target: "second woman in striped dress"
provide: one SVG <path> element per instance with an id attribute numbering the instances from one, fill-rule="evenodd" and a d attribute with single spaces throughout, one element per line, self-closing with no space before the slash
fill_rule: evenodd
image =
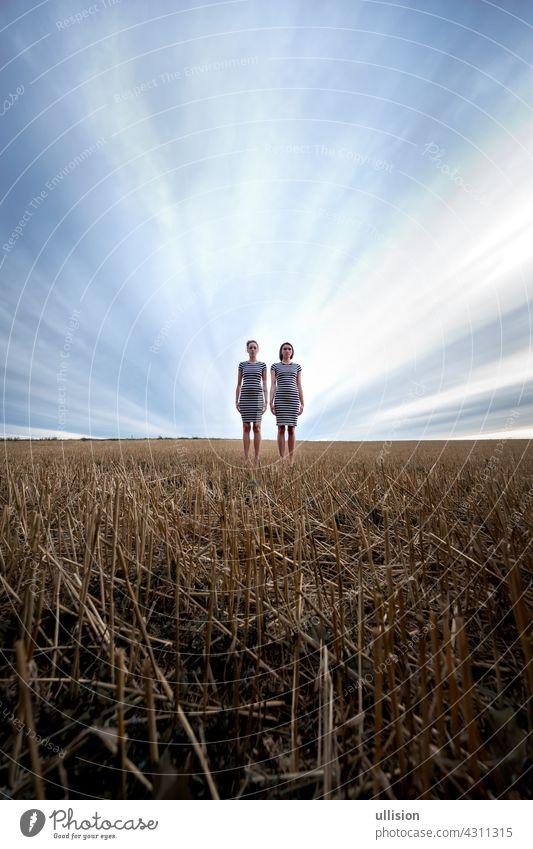
<path id="1" fill-rule="evenodd" d="M 288 431 L 288 450 L 289 464 L 293 465 L 296 440 L 295 430 L 298 422 L 298 417 L 302 414 L 304 407 L 304 401 L 301 380 L 301 365 L 292 362 L 294 351 L 291 343 L 286 342 L 281 345 L 279 353 L 279 361 L 271 366 L 270 406 L 272 413 L 276 415 L 276 422 L 278 429 L 277 443 L 281 460 L 285 457 L 286 442 L 285 437 L 285 426 Z"/>
<path id="2" fill-rule="evenodd" d="M 258 463 L 261 444 L 261 428 L 262 414 L 266 411 L 267 401 L 266 364 L 256 359 L 259 348 L 257 340 L 250 340 L 246 343 L 249 359 L 239 363 L 238 372 L 238 380 L 236 390 L 236 406 L 241 414 L 243 425 L 243 441 L 245 462 L 249 462 L 250 438 L 250 430 L 253 425 L 255 462 Z"/>

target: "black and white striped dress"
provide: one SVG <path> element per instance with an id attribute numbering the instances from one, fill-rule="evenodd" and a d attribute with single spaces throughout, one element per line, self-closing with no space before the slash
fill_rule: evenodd
<path id="1" fill-rule="evenodd" d="M 242 381 L 240 395 L 240 410 L 243 423 L 260 422 L 262 418 L 264 397 L 262 381 L 263 371 L 266 370 L 266 363 L 258 361 L 256 362 L 244 361 L 239 363 L 239 369 L 242 374 Z"/>
<path id="2" fill-rule="evenodd" d="M 299 364 L 292 362 L 285 364 L 282 362 L 277 362 L 272 365 L 276 378 L 276 389 L 274 399 L 274 407 L 276 414 L 276 425 L 298 426 L 298 413 L 300 405 L 299 393 L 297 383 L 297 375 L 302 370 Z"/>

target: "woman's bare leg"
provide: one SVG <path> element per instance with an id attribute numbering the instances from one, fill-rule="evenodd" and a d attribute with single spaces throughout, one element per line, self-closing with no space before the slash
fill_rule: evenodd
<path id="1" fill-rule="evenodd" d="M 278 426 L 278 430 L 277 441 L 280 458 L 284 459 L 285 451 L 285 425 L 280 425 L 282 426 Z"/>
<path id="2" fill-rule="evenodd" d="M 254 447 L 255 461 L 257 465 L 259 458 L 261 443 L 261 422 L 254 422 L 253 426 L 254 440 Z"/>
<path id="3" fill-rule="evenodd" d="M 243 438 L 244 454 L 245 462 L 248 462 L 249 458 L 250 440 L 250 433 L 251 427 L 250 423 L 243 423 Z"/>
<path id="4" fill-rule="evenodd" d="M 296 442 L 296 428 L 293 426 L 288 426 L 288 439 L 289 461 L 290 465 L 293 465 L 294 461 L 294 450 Z"/>

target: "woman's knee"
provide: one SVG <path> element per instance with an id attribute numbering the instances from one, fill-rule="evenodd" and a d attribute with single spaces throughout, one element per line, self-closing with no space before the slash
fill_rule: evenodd
<path id="1" fill-rule="evenodd" d="M 257 422 L 254 422 L 253 425 L 253 432 L 256 433 L 260 433 L 261 431 L 261 423 Z"/>
<path id="2" fill-rule="evenodd" d="M 251 424 L 249 423 L 243 423 L 243 432 L 249 434 L 251 429 Z"/>

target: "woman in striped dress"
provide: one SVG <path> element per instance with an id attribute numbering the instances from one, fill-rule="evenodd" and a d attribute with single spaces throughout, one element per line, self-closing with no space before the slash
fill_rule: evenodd
<path id="1" fill-rule="evenodd" d="M 267 401 L 266 364 L 257 360 L 257 355 L 259 348 L 257 340 L 249 340 L 246 344 L 249 360 L 240 362 L 238 368 L 238 380 L 236 390 L 236 407 L 241 414 L 243 425 L 243 440 L 245 463 L 249 462 L 250 436 L 251 427 L 253 424 L 255 462 L 258 463 L 261 443 L 261 426 L 262 414 L 266 411 Z"/>
<path id="2" fill-rule="evenodd" d="M 281 345 L 279 353 L 280 362 L 272 365 L 271 372 L 270 406 L 272 413 L 276 415 L 276 423 L 278 427 L 278 435 L 277 440 L 280 457 L 284 459 L 286 446 L 285 435 L 285 426 L 288 430 L 288 440 L 289 462 L 293 466 L 294 458 L 294 451 L 296 440 L 295 429 L 297 425 L 298 417 L 302 414 L 304 407 L 304 401 L 301 380 L 301 366 L 293 362 L 294 350 L 292 345 L 287 342 Z"/>

